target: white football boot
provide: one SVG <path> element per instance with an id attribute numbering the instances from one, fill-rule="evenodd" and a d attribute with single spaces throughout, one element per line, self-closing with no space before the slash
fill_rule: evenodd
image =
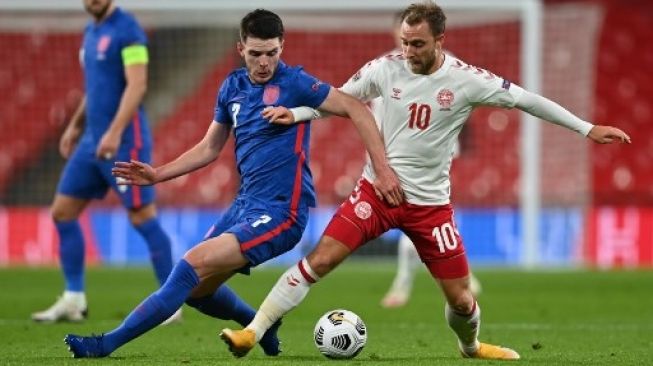
<path id="1" fill-rule="evenodd" d="M 87 303 L 85 295 L 83 292 L 75 292 L 65 291 L 63 295 L 50 307 L 44 311 L 36 312 L 31 315 L 32 321 L 48 323 L 63 321 L 74 322 L 80 322 L 85 320 L 88 314 Z"/>

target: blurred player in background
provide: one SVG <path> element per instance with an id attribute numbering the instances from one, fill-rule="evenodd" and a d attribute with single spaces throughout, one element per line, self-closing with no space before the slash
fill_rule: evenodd
<path id="1" fill-rule="evenodd" d="M 397 245 L 397 268 L 395 276 L 389 289 L 381 301 L 381 305 L 386 308 L 396 308 L 405 306 L 410 298 L 412 291 L 416 272 L 419 267 L 420 259 L 414 244 L 406 234 L 402 233 Z M 393 19 L 393 30 L 392 34 L 395 41 L 396 47 L 382 56 L 401 54 L 401 42 L 400 34 L 403 12 L 399 11 L 394 14 Z M 370 101 L 370 106 L 379 128 L 382 124 L 384 110 L 382 97 L 378 97 Z M 481 293 L 481 285 L 479 280 L 470 272 L 470 290 L 476 298 Z M 460 153 L 460 145 L 458 139 L 454 140 L 453 157 L 456 158 Z M 451 53 L 444 51 L 447 54 L 451 55 Z"/>
<path id="2" fill-rule="evenodd" d="M 281 19 L 270 11 L 258 9 L 244 16 L 241 22 L 238 50 L 247 65 L 231 73 L 223 83 L 218 94 L 214 118 L 203 140 L 175 160 L 155 169 L 145 163 L 134 161 L 117 163 L 114 173 L 128 184 L 150 185 L 186 174 L 205 166 L 217 158 L 232 131 L 235 137 L 236 160 L 241 183 L 238 195 L 230 208 L 212 228 L 205 240 L 188 251 L 175 267 L 165 284 L 141 303 L 118 328 L 100 336 L 82 337 L 68 334 L 65 339 L 75 357 L 104 357 L 126 343 L 151 329 L 168 317 L 185 302 L 208 315 L 223 319 L 232 319 L 244 326 L 252 321 L 256 312 L 222 284 L 238 272 L 248 274 L 250 269 L 293 248 L 300 239 L 307 223 L 309 209 L 316 203 L 308 156 L 310 136 L 310 122 L 287 126 L 271 124 L 260 114 L 266 106 L 281 105 L 318 107 L 335 114 L 350 117 L 361 135 L 377 175 L 375 186 L 380 195 L 393 204 L 400 204 L 403 199 L 399 181 L 389 166 L 381 137 L 370 112 L 362 103 L 304 72 L 301 67 L 290 67 L 281 62 L 284 30 Z M 280 351 L 275 327 L 262 336 L 261 345 L 267 355 L 277 355 Z"/>
<path id="3" fill-rule="evenodd" d="M 519 354 L 512 349 L 479 342 L 480 308 L 470 290 L 468 264 L 462 241 L 453 219 L 453 211 L 449 197 L 450 188 L 449 173 L 455 141 L 460 130 L 475 106 L 486 105 L 508 108 L 516 107 L 537 117 L 565 127 L 599 143 L 630 142 L 630 138 L 622 131 L 614 127 L 593 125 L 580 119 L 557 104 L 541 96 L 531 93 L 512 83 L 485 70 L 467 64 L 442 52 L 446 18 L 441 8 L 431 1 L 410 5 L 403 13 L 401 30 L 402 54 L 382 57 L 366 64 L 340 90 L 362 100 L 370 100 L 380 96 L 385 100 L 381 129 L 391 166 L 398 175 L 406 196 L 406 202 L 394 208 L 378 197 L 370 183 L 376 177 L 372 166 L 366 164 L 362 177 L 349 198 L 342 204 L 328 225 L 316 248 L 297 264 L 288 269 L 280 278 L 261 305 L 252 323 L 242 330 L 224 329 L 221 336 L 235 356 L 242 357 L 252 348 L 268 328 L 302 301 L 312 285 L 331 271 L 359 247 L 390 229 L 399 228 L 412 239 L 422 260 L 443 291 L 446 300 L 445 318 L 458 339 L 458 347 L 463 357 L 486 359 L 519 359 Z M 278 106 L 265 114 L 273 123 L 292 123 L 319 116 L 319 111 L 287 110 Z"/>
<path id="4" fill-rule="evenodd" d="M 147 87 L 147 73 L 148 55 L 146 35 L 133 15 L 115 6 L 111 0 L 84 0 L 84 8 L 94 19 L 86 26 L 80 56 L 85 82 L 85 95 L 61 138 L 59 148 L 61 155 L 68 160 L 60 178 L 51 211 L 60 241 L 59 253 L 61 265 L 65 280 L 65 292 L 49 309 L 32 314 L 32 319 L 41 322 L 70 321 L 83 321 L 87 315 L 84 274 L 85 244 L 78 219 L 91 200 L 104 198 L 110 187 L 117 193 L 123 205 L 128 211 L 129 219 L 134 227 L 146 241 L 157 279 L 163 285 L 172 268 L 171 244 L 169 238 L 162 229 L 157 218 L 153 187 L 131 187 L 120 185 L 111 173 L 114 161 L 134 159 L 150 162 L 152 143 L 146 115 L 142 103 Z M 178 320 L 181 313 L 177 312 L 171 320 Z"/>

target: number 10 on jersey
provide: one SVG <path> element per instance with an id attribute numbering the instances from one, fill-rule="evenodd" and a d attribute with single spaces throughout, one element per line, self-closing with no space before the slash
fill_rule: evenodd
<path id="1" fill-rule="evenodd" d="M 410 118 L 408 122 L 408 127 L 412 129 L 417 128 L 421 130 L 425 130 L 429 126 L 431 115 L 431 109 L 430 105 L 426 104 L 420 104 L 412 103 L 408 108 L 410 112 Z"/>
<path id="2" fill-rule="evenodd" d="M 458 241 L 456 238 L 456 233 L 454 228 L 451 223 L 447 222 L 440 226 L 433 227 L 432 235 L 438 248 L 441 254 L 448 250 L 455 250 L 458 245 Z"/>

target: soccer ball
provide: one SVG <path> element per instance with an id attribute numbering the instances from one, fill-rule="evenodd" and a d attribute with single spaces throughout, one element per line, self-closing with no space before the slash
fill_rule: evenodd
<path id="1" fill-rule="evenodd" d="M 314 341 L 319 351 L 326 357 L 336 359 L 349 359 L 358 355 L 365 345 L 367 340 L 367 330 L 365 325 L 361 318 L 351 311 L 339 309 L 330 311 L 323 315 L 318 321 L 314 330 Z"/>

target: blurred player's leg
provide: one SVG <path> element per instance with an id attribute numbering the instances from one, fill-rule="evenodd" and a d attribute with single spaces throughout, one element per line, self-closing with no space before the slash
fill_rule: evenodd
<path id="1" fill-rule="evenodd" d="M 84 292 L 84 238 L 77 218 L 86 206 L 88 201 L 57 194 L 52 206 L 52 213 L 59 239 L 59 258 L 65 282 L 65 292 L 52 306 L 45 310 L 32 314 L 32 320 L 40 322 L 72 321 L 74 322 L 83 321 L 87 315 L 87 304 Z"/>
<path id="2" fill-rule="evenodd" d="M 414 280 L 416 269 L 420 262 L 418 254 L 411 240 L 404 234 L 402 234 L 398 244 L 397 268 L 397 272 L 390 288 L 384 297 L 381 303 L 383 307 L 390 308 L 402 307 L 407 303 L 410 297 Z"/>

